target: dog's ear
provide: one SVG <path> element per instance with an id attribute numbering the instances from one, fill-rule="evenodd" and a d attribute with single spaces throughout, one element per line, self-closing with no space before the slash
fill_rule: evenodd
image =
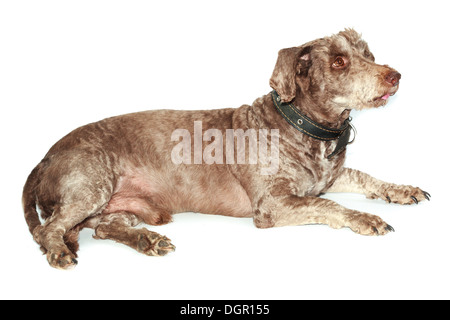
<path id="1" fill-rule="evenodd" d="M 296 83 L 295 79 L 296 75 L 306 73 L 311 65 L 311 46 L 305 47 L 296 47 L 279 50 L 278 57 L 270 82 L 270 86 L 275 90 L 281 98 L 282 102 L 290 102 L 295 98 L 296 92 Z"/>

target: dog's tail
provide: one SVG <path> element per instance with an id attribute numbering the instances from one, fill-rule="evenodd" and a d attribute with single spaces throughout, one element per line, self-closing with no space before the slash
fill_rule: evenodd
<path id="1" fill-rule="evenodd" d="M 37 202 L 36 195 L 36 189 L 40 180 L 41 172 L 43 165 L 42 161 L 36 166 L 30 174 L 25 184 L 23 191 L 22 201 L 25 218 L 32 236 L 34 230 L 41 225 L 38 213 L 36 207 Z"/>

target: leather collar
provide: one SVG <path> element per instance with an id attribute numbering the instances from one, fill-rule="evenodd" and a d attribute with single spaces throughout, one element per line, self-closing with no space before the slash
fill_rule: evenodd
<path id="1" fill-rule="evenodd" d="M 298 109 L 291 104 L 286 103 L 282 103 L 278 93 L 274 90 L 271 94 L 275 107 L 286 120 L 290 124 L 299 131 L 317 140 L 326 141 L 338 140 L 335 150 L 326 158 L 330 159 L 345 149 L 347 145 L 352 143 L 354 139 L 350 142 L 349 142 L 351 130 L 356 131 L 351 124 L 351 118 L 346 119 L 342 127 L 338 129 L 327 128 L 315 122 L 307 116 L 301 114 Z"/>

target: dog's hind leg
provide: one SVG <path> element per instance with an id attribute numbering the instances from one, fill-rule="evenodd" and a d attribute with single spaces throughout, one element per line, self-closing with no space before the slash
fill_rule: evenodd
<path id="1" fill-rule="evenodd" d="M 45 223 L 34 228 L 33 233 L 34 238 L 47 256 L 47 260 L 51 266 L 60 269 L 68 269 L 77 265 L 76 254 L 78 247 L 78 231 L 96 216 L 102 212 L 111 198 L 114 182 L 114 178 L 110 168 L 96 158 L 91 155 L 74 151 L 53 156 L 47 163 L 41 180 L 36 189 L 36 197 L 44 219 L 46 219 Z"/>
<path id="2" fill-rule="evenodd" d="M 75 252 L 78 248 L 77 240 L 78 234 L 76 227 L 86 219 L 97 212 L 101 211 L 103 206 L 100 204 L 93 206 L 87 199 L 86 202 L 78 202 L 71 204 L 61 206 L 55 209 L 52 216 L 48 218 L 44 225 L 37 228 L 35 234 L 38 242 L 42 247 L 47 256 L 47 259 L 50 265 L 58 269 L 68 269 L 74 267 L 77 263 Z"/>
<path id="3" fill-rule="evenodd" d="M 101 219 L 101 215 L 96 215 L 88 218 L 81 223 L 77 225 L 66 233 L 63 238 L 66 245 L 73 254 L 77 257 L 77 252 L 79 248 L 79 244 L 78 243 L 80 231 L 85 228 L 95 229 L 98 225 L 99 224 Z"/>
<path id="4" fill-rule="evenodd" d="M 126 245 L 136 250 L 141 253 L 151 256 L 163 256 L 175 250 L 175 246 L 171 244 L 170 239 L 155 232 L 150 231 L 146 228 L 136 229 L 135 226 L 139 224 L 142 220 L 132 213 L 121 212 L 120 212 L 103 215 L 99 224 L 96 228 L 94 238 L 99 239 L 109 239 Z"/>

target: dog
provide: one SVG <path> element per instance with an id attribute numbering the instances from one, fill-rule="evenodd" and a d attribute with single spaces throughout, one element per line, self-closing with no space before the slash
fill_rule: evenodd
<path id="1" fill-rule="evenodd" d="M 29 229 L 51 266 L 60 269 L 68 269 L 77 265 L 78 236 L 81 229 L 86 227 L 95 229 L 94 239 L 110 239 L 129 246 L 146 255 L 162 256 L 176 249 L 168 238 L 145 228 L 135 228 L 138 224 L 161 225 L 170 222 L 173 214 L 188 211 L 239 217 L 252 217 L 256 228 L 268 228 L 292 225 L 325 224 L 335 229 L 346 227 L 361 235 L 385 235 L 395 229 L 377 216 L 349 209 L 319 196 L 327 192 L 351 192 L 363 194 L 370 199 L 382 199 L 390 203 L 411 204 L 430 199 L 430 195 L 419 188 L 383 182 L 359 171 L 343 167 L 346 151 L 353 129 L 349 111 L 384 106 L 398 90 L 401 74 L 391 67 L 377 64 L 367 44 L 355 30 L 347 29 L 340 33 L 309 42 L 301 46 L 280 50 L 270 82 L 273 91 L 240 108 L 199 111 L 156 110 L 113 117 L 78 128 L 57 142 L 29 175 L 23 191 L 23 208 Z"/>

